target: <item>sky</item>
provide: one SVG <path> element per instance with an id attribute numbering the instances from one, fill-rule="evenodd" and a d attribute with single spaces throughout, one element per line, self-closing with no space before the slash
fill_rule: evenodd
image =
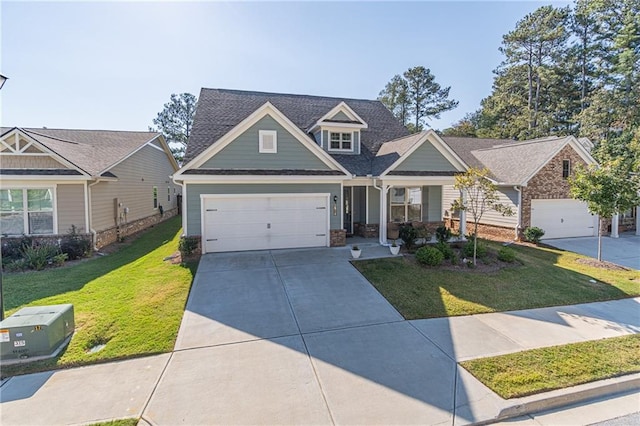
<path id="1" fill-rule="evenodd" d="M 450 97 L 459 101 L 459 107 L 429 122 L 434 129 L 443 129 L 479 108 L 481 100 L 491 93 L 493 71 L 503 59 L 498 49 L 503 35 L 512 30 L 521 18 L 548 2 L 529 1 L 417 2 L 151 2 L 37 2 L 0 0 L 0 73 L 10 78 L 0 92 L 0 122 L 2 126 L 125 130 L 146 130 L 173 93 L 188 92 L 198 96 L 201 88 L 220 88 L 365 99 L 374 99 L 394 75 L 419 65 L 429 68 L 442 87 L 451 86 Z"/>

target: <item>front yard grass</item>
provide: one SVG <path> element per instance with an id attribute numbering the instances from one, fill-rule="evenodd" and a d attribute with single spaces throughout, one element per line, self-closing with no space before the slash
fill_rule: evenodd
<path id="1" fill-rule="evenodd" d="M 488 387 L 505 399 L 525 396 L 537 393 L 558 389 L 632 373 L 640 372 L 640 334 L 537 349 L 507 355 L 471 360 L 460 364 Z"/>
<path id="2" fill-rule="evenodd" d="M 25 364 L 2 366 L 2 376 L 89 364 L 172 351 L 197 262 L 193 262 L 185 266 L 162 260 L 176 252 L 181 231 L 180 218 L 175 217 L 154 227 L 132 242 L 113 254 L 95 258 L 62 268 L 33 272 L 4 275 L 5 307 L 8 315 L 25 306 L 37 306 L 70 303 L 74 305 L 76 330 L 67 349 L 57 358 Z M 98 345 L 106 345 L 99 351 L 90 354 L 89 350 Z"/>
<path id="3" fill-rule="evenodd" d="M 511 245 L 517 253 L 518 263 L 494 272 L 480 272 L 461 267 L 461 271 L 424 267 L 404 258 L 391 258 L 357 261 L 352 263 L 406 319 L 415 319 L 464 315 L 565 305 L 624 298 L 640 295 L 640 272 L 635 270 L 615 270 L 599 268 L 576 262 L 585 256 L 553 249 Z M 489 241 L 485 242 L 491 250 L 499 250 L 500 244 Z"/>

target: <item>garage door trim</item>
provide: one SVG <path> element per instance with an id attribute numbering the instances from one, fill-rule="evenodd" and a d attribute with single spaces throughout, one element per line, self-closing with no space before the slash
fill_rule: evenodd
<path id="1" fill-rule="evenodd" d="M 313 197 L 324 198 L 325 202 L 326 216 L 326 229 L 325 246 L 330 247 L 330 223 L 331 219 L 330 210 L 330 193 L 250 193 L 248 194 L 200 194 L 201 218 L 201 237 L 203 240 L 201 244 L 203 254 L 207 253 L 206 248 L 206 243 L 205 239 L 207 234 L 205 212 L 205 200 L 214 199 L 236 199 L 259 198 L 306 198 Z"/>

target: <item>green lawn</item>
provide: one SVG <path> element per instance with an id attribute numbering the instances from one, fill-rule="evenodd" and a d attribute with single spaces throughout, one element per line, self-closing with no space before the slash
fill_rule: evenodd
<path id="1" fill-rule="evenodd" d="M 70 303 L 74 305 L 76 331 L 68 347 L 58 358 L 22 365 L 3 367 L 2 376 L 73 366 L 171 351 L 174 345 L 189 290 L 197 264 L 175 265 L 162 259 L 176 252 L 181 231 L 180 218 L 176 217 L 154 227 L 115 253 L 102 257 L 96 257 L 71 266 L 43 271 L 4 275 L 5 308 L 8 315 L 24 306 Z M 88 350 L 98 344 L 107 344 L 102 350 L 90 354 Z"/>
<path id="2" fill-rule="evenodd" d="M 501 356 L 485 358 L 462 362 L 461 365 L 487 386 L 503 398 L 514 398 L 604 379 L 632 373 L 640 372 L 640 335 L 629 336 L 592 341 L 532 350 Z"/>
<path id="3" fill-rule="evenodd" d="M 512 245 L 520 262 L 496 272 L 482 273 L 464 268 L 456 271 L 424 267 L 404 258 L 391 258 L 357 261 L 352 263 L 394 306 L 407 319 L 453 316 L 564 305 L 623 298 L 640 295 L 640 271 L 608 270 L 589 266 L 576 262 L 580 255 L 553 249 Z M 486 242 L 491 250 L 496 250 L 501 246 L 497 243 Z"/>

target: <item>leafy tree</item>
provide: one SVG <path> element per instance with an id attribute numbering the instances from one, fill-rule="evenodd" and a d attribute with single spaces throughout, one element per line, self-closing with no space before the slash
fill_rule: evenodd
<path id="1" fill-rule="evenodd" d="M 445 129 L 440 133 L 444 136 L 469 137 L 478 137 L 477 132 L 481 125 L 482 118 L 480 110 L 471 113 L 467 113 L 462 119 L 455 123 L 450 127 Z"/>
<path id="2" fill-rule="evenodd" d="M 635 158 L 618 157 L 607 161 L 600 167 L 592 166 L 587 168 L 583 167 L 577 167 L 575 175 L 570 177 L 569 181 L 572 197 L 586 202 L 590 212 L 599 216 L 598 231 L 598 260 L 602 261 L 601 234 L 600 222 L 602 218 L 611 219 L 614 215 L 634 207 L 640 204 L 640 179 L 638 158 L 640 157 L 636 151 Z"/>
<path id="3" fill-rule="evenodd" d="M 430 70 L 422 66 L 416 66 L 405 71 L 402 76 L 396 74 L 380 93 L 378 99 L 413 133 L 421 131 L 426 124 L 425 120 L 431 118 L 440 118 L 440 113 L 453 109 L 458 105 L 458 101 L 449 99 L 450 86 L 443 88 L 435 81 L 435 77 Z"/>
<path id="4" fill-rule="evenodd" d="M 163 134 L 169 145 L 175 158 L 180 162 L 182 161 L 187 142 L 193 125 L 193 121 L 197 103 L 197 98 L 193 95 L 189 93 L 182 93 L 178 95 L 172 94 L 169 102 L 164 104 L 163 110 L 159 112 L 153 122 Z M 152 128 L 149 130 L 156 130 Z"/>
<path id="5" fill-rule="evenodd" d="M 455 201 L 452 205 L 452 210 L 457 211 L 465 211 L 469 213 L 473 221 L 473 264 L 476 265 L 477 251 L 477 231 L 479 222 L 486 211 L 490 210 L 494 210 L 500 213 L 504 216 L 510 216 L 514 214 L 513 210 L 509 207 L 499 202 L 499 198 L 496 184 L 491 181 L 489 177 L 489 170 L 485 168 L 484 169 L 470 168 L 465 174 L 456 174 L 454 188 L 463 192 L 463 198 Z"/>

